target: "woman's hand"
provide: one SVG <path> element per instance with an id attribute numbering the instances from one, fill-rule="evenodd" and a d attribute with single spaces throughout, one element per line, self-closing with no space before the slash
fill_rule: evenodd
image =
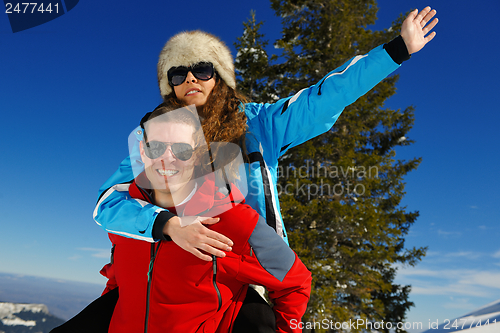
<path id="1" fill-rule="evenodd" d="M 401 35 L 406 45 L 409 54 L 417 53 L 421 49 L 436 36 L 436 32 L 432 32 L 426 37 L 425 37 L 434 27 L 438 22 L 437 17 L 428 24 L 427 23 L 436 15 L 436 10 L 431 9 L 430 7 L 425 7 L 419 14 L 417 9 L 411 12 L 402 24 Z"/>
<path id="2" fill-rule="evenodd" d="M 177 245 L 183 249 L 191 253 L 202 260 L 208 261 L 212 260 L 211 256 L 203 253 L 200 250 L 218 257 L 225 257 L 224 251 L 231 251 L 233 243 L 230 239 L 223 235 L 207 228 L 203 224 L 214 224 L 219 222 L 220 218 L 208 218 L 196 216 L 179 217 L 174 216 L 166 223 L 163 229 L 164 234 L 169 235 Z"/>

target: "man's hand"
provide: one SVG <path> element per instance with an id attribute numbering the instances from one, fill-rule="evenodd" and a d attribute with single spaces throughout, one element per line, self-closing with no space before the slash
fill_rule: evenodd
<path id="1" fill-rule="evenodd" d="M 207 228 L 203 224 L 214 224 L 219 222 L 219 218 L 206 218 L 195 216 L 189 217 L 180 217 L 174 216 L 165 225 L 163 230 L 164 234 L 169 235 L 176 244 L 183 249 L 191 253 L 202 260 L 208 261 L 212 260 L 211 256 L 203 253 L 200 250 L 218 257 L 225 257 L 224 251 L 231 251 L 233 243 L 230 239 L 223 235 Z"/>
<path id="2" fill-rule="evenodd" d="M 410 54 L 416 53 L 435 37 L 436 32 L 429 33 L 435 26 L 438 22 L 437 17 L 428 24 L 428 22 L 436 15 L 436 10 L 426 7 L 419 14 L 417 9 L 411 12 L 402 24 L 401 35 L 405 43 L 409 53 Z"/>

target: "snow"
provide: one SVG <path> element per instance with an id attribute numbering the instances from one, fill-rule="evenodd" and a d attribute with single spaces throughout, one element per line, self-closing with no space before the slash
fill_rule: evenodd
<path id="1" fill-rule="evenodd" d="M 12 319 L 6 318 L 1 320 L 4 325 L 9 326 L 20 326 L 18 325 L 27 326 L 36 326 L 36 322 L 32 320 L 26 321 L 16 317 L 15 317 Z"/>
<path id="2" fill-rule="evenodd" d="M 236 58 L 238 59 L 240 56 L 244 54 L 248 54 L 252 55 L 255 61 L 258 61 L 261 56 L 267 58 L 267 55 L 264 50 L 258 48 L 254 48 L 252 47 L 250 48 L 241 48 L 237 53 Z"/>
<path id="3" fill-rule="evenodd" d="M 0 320 L 4 325 L 13 326 L 19 325 L 28 326 L 36 326 L 36 321 L 30 320 L 23 320 L 15 315 L 16 314 L 24 311 L 36 313 L 48 313 L 48 309 L 45 305 L 41 304 L 24 304 L 6 303 L 0 302 Z"/>

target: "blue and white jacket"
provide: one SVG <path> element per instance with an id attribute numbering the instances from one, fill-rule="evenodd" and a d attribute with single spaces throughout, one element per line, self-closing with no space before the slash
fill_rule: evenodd
<path id="1" fill-rule="evenodd" d="M 284 154 L 287 150 L 327 131 L 333 126 L 345 107 L 354 102 L 399 67 L 402 61 L 409 58 L 403 39 L 399 37 L 389 43 L 375 48 L 367 54 L 356 56 L 343 65 L 328 74 L 317 84 L 300 91 L 293 96 L 279 100 L 272 104 L 247 103 L 244 108 L 247 118 L 248 130 L 245 142 L 250 163 L 246 165 L 247 179 L 249 185 L 246 203 L 256 210 L 279 235 L 288 243 L 279 207 L 277 184 L 278 158 Z M 105 183 L 99 190 L 100 196 L 93 214 L 96 223 L 108 232 L 146 241 L 153 242 L 166 238 L 161 232 L 166 222 L 174 215 L 162 208 L 130 197 L 127 190 L 134 177 L 131 164 L 141 164 L 138 148 L 122 162 L 119 168 Z M 142 137 L 142 133 L 137 133 L 137 146 Z"/>

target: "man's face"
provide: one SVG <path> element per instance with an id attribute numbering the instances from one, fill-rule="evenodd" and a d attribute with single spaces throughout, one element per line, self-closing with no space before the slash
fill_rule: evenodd
<path id="1" fill-rule="evenodd" d="M 192 178 L 194 170 L 195 160 L 195 155 L 185 161 L 175 156 L 171 144 L 178 143 L 188 144 L 195 149 L 193 137 L 194 130 L 193 126 L 187 124 L 172 122 L 152 122 L 146 126 L 148 143 L 155 141 L 167 144 L 167 148 L 161 156 L 153 159 L 146 156 L 144 149 L 144 142 L 141 142 L 141 155 L 145 168 L 145 173 L 151 184 L 151 186 L 155 191 L 159 191 L 166 194 L 172 194 L 176 193 L 180 195 L 187 191 L 186 196 L 190 193 L 193 187 L 188 185 Z"/>

